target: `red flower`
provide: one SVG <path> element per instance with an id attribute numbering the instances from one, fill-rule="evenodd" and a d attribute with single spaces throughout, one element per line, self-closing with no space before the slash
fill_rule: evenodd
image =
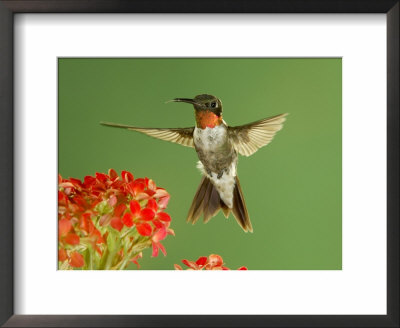
<path id="1" fill-rule="evenodd" d="M 123 214 L 127 207 L 124 203 L 122 203 L 117 206 L 116 207 L 114 211 L 114 216 L 119 217 Z"/>
<path id="2" fill-rule="evenodd" d="M 58 254 L 58 261 L 63 262 L 68 258 L 67 254 L 65 249 L 61 248 L 60 247 Z"/>
<path id="3" fill-rule="evenodd" d="M 222 270 L 223 261 L 222 257 L 218 255 L 214 254 L 212 254 L 208 257 L 208 261 L 206 265 L 206 269 L 210 270 L 211 269 L 221 268 Z"/>
<path id="4" fill-rule="evenodd" d="M 133 181 L 134 179 L 133 175 L 131 175 L 133 174 L 127 171 L 122 171 L 121 174 L 123 180 L 128 183 Z"/>
<path id="5" fill-rule="evenodd" d="M 59 220 L 59 238 L 64 242 L 71 245 L 75 245 L 79 244 L 80 239 L 78 235 L 73 232 L 71 232 L 72 226 L 71 221 L 67 219 L 63 219 Z"/>
<path id="6" fill-rule="evenodd" d="M 138 217 L 141 209 L 140 205 L 138 201 L 132 200 L 129 205 L 132 215 L 135 215 L 133 216 Z"/>
<path id="7" fill-rule="evenodd" d="M 123 224 L 124 224 L 128 227 L 132 227 L 133 225 L 133 217 L 132 213 L 126 212 L 128 213 L 125 213 L 122 219 Z"/>
<path id="8" fill-rule="evenodd" d="M 160 242 L 160 241 L 165 239 L 167 235 L 167 231 L 165 227 L 161 227 L 163 228 L 158 229 L 156 233 L 153 235 L 152 240 L 152 246 L 153 250 L 152 255 L 154 257 L 158 256 L 158 250 L 160 249 L 164 255 L 165 256 L 167 255 L 166 251 L 164 247 Z"/>
<path id="9" fill-rule="evenodd" d="M 72 267 L 79 268 L 84 266 L 84 260 L 83 256 L 79 253 L 77 252 L 72 252 L 70 256 L 70 260 L 69 263 L 71 266 Z"/>
<path id="10" fill-rule="evenodd" d="M 157 212 L 158 208 L 157 202 L 152 198 L 150 198 L 147 203 L 147 204 L 146 208 L 150 209 L 154 212 Z"/>
<path id="11" fill-rule="evenodd" d="M 140 211 L 140 217 L 142 220 L 149 221 L 153 220 L 154 216 L 155 218 L 155 213 L 152 209 L 148 208 L 145 208 Z"/>
<path id="12" fill-rule="evenodd" d="M 130 261 L 137 263 L 138 255 L 137 251 L 146 247 L 151 244 L 153 248 L 152 256 L 157 256 L 160 249 L 165 256 L 166 251 L 161 242 L 169 234 L 175 234 L 169 227 L 171 219 L 169 215 L 164 212 L 170 197 L 165 189 L 157 187 L 153 180 L 146 178 L 134 179 L 133 174 L 127 171 L 122 171 L 120 178 L 115 170 L 110 169 L 107 174 L 98 172 L 93 176 L 85 176 L 83 182 L 75 178 L 64 179 L 59 175 L 58 209 L 59 227 L 59 259 L 63 264 L 63 268 L 69 264 L 73 268 L 98 268 L 103 265 L 105 269 L 118 268 L 120 264 L 124 266 Z M 121 251 L 111 253 L 116 255 L 113 260 L 105 261 L 101 260 L 105 250 L 110 247 Z M 143 243 L 143 247 L 136 246 L 137 243 Z M 92 263 L 84 263 L 86 258 Z M 91 253 L 94 249 L 98 255 Z"/>
<path id="13" fill-rule="evenodd" d="M 114 217 L 112 218 L 110 223 L 113 228 L 119 231 L 121 231 L 121 228 L 122 230 L 124 224 L 120 217 Z"/>
<path id="14" fill-rule="evenodd" d="M 157 214 L 157 218 L 162 221 L 166 222 L 170 222 L 171 220 L 170 216 L 166 213 L 165 212 L 161 212 Z"/>
<path id="15" fill-rule="evenodd" d="M 151 236 L 153 229 L 150 224 L 146 223 L 138 223 L 136 226 L 136 228 L 140 235 L 145 236 Z"/>
<path id="16" fill-rule="evenodd" d="M 206 257 L 199 257 L 197 261 L 195 262 L 187 260 L 185 259 L 181 262 L 190 268 L 186 270 L 203 270 L 201 269 L 210 270 L 231 270 L 223 265 L 223 260 L 221 256 L 215 254 L 211 254 L 208 258 Z M 181 266 L 177 264 L 174 265 L 174 266 L 176 270 L 183 270 Z M 243 266 L 243 267 L 238 268 L 238 270 L 247 270 L 247 268 Z"/>

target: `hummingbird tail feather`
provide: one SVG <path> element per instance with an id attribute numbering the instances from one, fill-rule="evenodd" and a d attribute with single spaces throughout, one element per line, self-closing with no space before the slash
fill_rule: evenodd
<path id="1" fill-rule="evenodd" d="M 188 213 L 187 220 L 187 222 L 191 222 L 193 224 L 198 220 L 202 213 L 203 209 L 203 207 L 204 197 L 208 188 L 211 183 L 209 179 L 207 177 L 203 176 L 200 184 L 197 190 L 195 195 Z"/>
<path id="2" fill-rule="evenodd" d="M 203 176 L 199 186 L 195 195 L 191 206 L 189 210 L 187 218 L 187 222 L 196 223 L 199 218 L 203 214 L 204 223 L 207 223 L 211 218 L 215 216 L 222 207 L 221 203 L 223 203 L 221 199 L 217 190 L 208 177 Z"/>
<path id="3" fill-rule="evenodd" d="M 218 213 L 221 207 L 221 200 L 219 194 L 217 190 L 212 183 L 210 183 L 209 192 L 209 196 L 208 203 L 204 203 L 203 218 L 204 223 L 206 223 L 213 217 Z"/>
<path id="4" fill-rule="evenodd" d="M 231 211 L 232 211 L 237 221 L 244 231 L 253 231 L 238 179 L 237 176 L 235 179 L 236 183 L 234 188 L 233 197 L 233 207 L 229 208 L 222 200 L 216 188 L 207 176 L 203 176 L 195 195 L 188 213 L 187 222 L 196 223 L 199 218 L 203 214 L 204 223 L 206 223 L 222 209 L 225 217 L 228 217 Z"/>
<path id="5" fill-rule="evenodd" d="M 221 199 L 221 208 L 225 217 L 228 218 L 231 211 L 231 210 Z"/>
<path id="6" fill-rule="evenodd" d="M 232 211 L 234 216 L 238 223 L 246 233 L 248 231 L 253 232 L 252 224 L 251 223 L 246 206 L 238 177 L 236 175 L 235 180 L 235 186 L 233 196 L 233 202 Z"/>

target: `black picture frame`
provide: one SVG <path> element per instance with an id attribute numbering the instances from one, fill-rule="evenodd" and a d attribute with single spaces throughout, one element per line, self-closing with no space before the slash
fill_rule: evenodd
<path id="1" fill-rule="evenodd" d="M 0 0 L 0 192 L 1 215 L 0 220 L 0 323 L 5 327 L 142 327 L 159 326 L 192 327 L 198 326 L 267 327 L 399 327 L 399 90 L 399 0 L 203 0 L 199 1 L 177 0 L 39 0 L 20 1 L 16 0 Z M 18 196 L 14 194 L 13 182 L 14 170 L 14 157 L 13 68 L 13 39 L 14 17 L 15 13 L 385 13 L 387 17 L 387 315 L 257 315 L 245 316 L 216 315 L 210 316 L 166 315 L 119 315 L 115 316 L 87 315 L 14 315 L 13 224 L 14 207 L 18 205 Z"/>

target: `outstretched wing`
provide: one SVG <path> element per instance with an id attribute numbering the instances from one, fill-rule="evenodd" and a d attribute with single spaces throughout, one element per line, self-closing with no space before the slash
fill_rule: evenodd
<path id="1" fill-rule="evenodd" d="M 228 127 L 228 133 L 233 145 L 237 152 L 244 156 L 249 156 L 256 152 L 260 148 L 270 143 L 274 136 L 283 126 L 283 124 L 288 114 L 286 113 L 256 121 L 245 125 L 233 127 Z"/>
<path id="2" fill-rule="evenodd" d="M 113 123 L 105 122 L 100 122 L 100 124 L 111 127 L 125 128 L 126 129 L 135 131 L 143 133 L 152 137 L 171 142 L 180 144 L 184 146 L 190 147 L 194 147 L 193 139 L 193 135 L 194 127 L 184 128 L 143 128 L 125 125 Z"/>

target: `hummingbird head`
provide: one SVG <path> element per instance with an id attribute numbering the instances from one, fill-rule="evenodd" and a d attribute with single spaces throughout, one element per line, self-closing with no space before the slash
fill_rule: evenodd
<path id="1" fill-rule="evenodd" d="M 203 128 L 208 127 L 212 128 L 222 123 L 222 104 L 221 100 L 216 97 L 212 95 L 204 94 L 195 96 L 193 99 L 187 98 L 176 98 L 171 101 L 176 102 L 184 102 L 192 104 L 194 106 L 197 126 Z"/>

